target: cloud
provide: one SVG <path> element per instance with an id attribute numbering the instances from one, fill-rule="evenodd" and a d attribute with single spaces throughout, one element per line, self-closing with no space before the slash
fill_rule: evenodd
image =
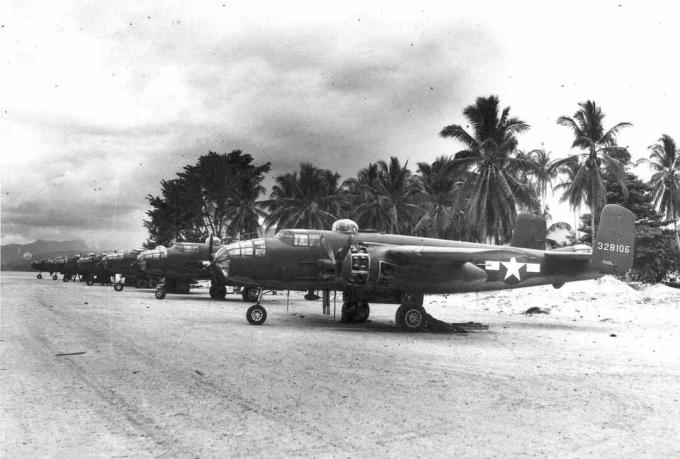
<path id="1" fill-rule="evenodd" d="M 645 147 L 670 128 L 668 112 L 680 103 L 674 80 L 663 72 L 648 72 L 652 60 L 675 53 L 677 29 L 658 21 L 667 14 L 659 10 L 597 5 L 590 15 L 581 15 L 579 6 L 560 7 L 535 5 L 533 17 L 526 17 L 504 2 L 481 2 L 464 6 L 379 4 L 370 11 L 361 3 L 296 2 L 237 5 L 232 2 L 198 2 L 187 8 L 183 2 L 120 2 L 100 3 L 5 2 L 1 10 L 0 59 L 5 64 L 0 80 L 0 135 L 3 139 L 2 170 L 2 242 L 60 235 L 118 242 L 125 247 L 137 245 L 144 239 L 143 220 L 147 194 L 158 194 L 160 179 L 168 179 L 207 151 L 228 152 L 238 148 L 274 165 L 266 184 L 276 175 L 296 169 L 305 160 L 349 176 L 370 162 L 396 156 L 413 164 L 457 151 L 457 143 L 437 136 L 443 125 L 462 121 L 462 109 L 480 96 L 499 94 L 502 103 L 535 127 L 519 141 L 529 149 L 542 145 L 555 151 L 572 142 L 553 120 L 578 108 L 575 103 L 595 96 L 610 116 L 608 121 L 634 121 L 635 99 L 650 121 L 635 126 L 646 138 L 638 141 L 623 133 L 621 141 Z M 636 34 L 622 35 L 633 25 L 655 41 L 640 45 Z M 601 33 L 582 37 L 569 32 L 574 25 Z M 629 92 L 650 80 L 649 91 Z M 638 60 L 645 63 L 644 72 L 631 69 Z M 613 46 L 618 39 L 627 45 L 620 49 Z M 600 42 L 609 52 L 592 45 Z"/>

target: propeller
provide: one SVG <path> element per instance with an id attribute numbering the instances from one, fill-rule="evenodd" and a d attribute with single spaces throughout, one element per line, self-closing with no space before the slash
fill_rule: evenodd
<path id="1" fill-rule="evenodd" d="M 347 238 L 347 243 L 337 252 L 337 256 L 333 249 L 333 248 L 329 241 L 323 236 L 321 236 L 320 242 L 322 246 L 325 250 L 328 257 L 328 260 L 332 263 L 334 272 L 336 276 L 340 276 L 342 265 L 350 249 L 353 242 L 353 236 L 351 235 Z"/>

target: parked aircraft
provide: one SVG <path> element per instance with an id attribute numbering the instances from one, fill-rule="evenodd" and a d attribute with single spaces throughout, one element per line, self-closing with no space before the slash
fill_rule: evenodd
<path id="1" fill-rule="evenodd" d="M 48 260 L 46 259 L 42 259 L 35 262 L 31 263 L 32 270 L 33 269 L 38 271 L 37 278 L 37 279 L 41 279 L 43 278 L 42 273 L 44 271 L 49 271 L 48 268 Z M 52 273 L 49 274 L 52 275 Z"/>
<path id="2" fill-rule="evenodd" d="M 214 254 L 221 244 L 219 239 L 210 236 L 204 243 L 190 242 L 178 242 L 169 247 L 159 246 L 153 249 L 140 252 L 134 265 L 147 274 L 161 279 L 162 284 L 156 288 L 155 295 L 157 299 L 164 299 L 167 293 L 189 293 L 190 284 L 198 280 L 211 280 L 210 295 L 212 299 L 224 299 L 226 295 L 226 281 L 221 271 L 211 262 Z"/>
<path id="3" fill-rule="evenodd" d="M 148 287 L 155 288 L 157 283 L 155 278 L 145 273 L 136 262 L 138 255 L 144 251 L 136 248 L 135 250 L 119 251 L 105 255 L 100 261 L 100 265 L 114 275 L 114 290 L 121 292 L 126 284 L 131 284 L 138 288 L 144 288 Z"/>
<path id="4" fill-rule="evenodd" d="M 79 257 L 77 261 L 77 270 L 84 278 L 88 286 L 93 285 L 96 281 L 102 284 L 109 283 L 111 280 L 112 272 L 100 265 L 100 262 L 104 256 L 103 254 L 96 254 L 92 252 L 87 255 Z"/>
<path id="5" fill-rule="evenodd" d="M 324 291 L 324 306 L 326 311 L 330 290 L 343 291 L 342 322 L 364 322 L 370 315 L 369 302 L 400 304 L 395 315 L 395 322 L 402 330 L 417 331 L 427 326 L 428 319 L 423 304 L 423 295 L 508 289 L 548 284 L 558 288 L 566 282 L 597 278 L 607 273 L 624 273 L 632 267 L 635 233 L 634 216 L 628 209 L 608 204 L 602 211 L 595 247 L 577 246 L 545 251 L 545 222 L 540 217 L 524 215 L 519 216 L 510 246 L 502 246 L 369 232 L 359 232 L 356 224 L 350 220 L 338 220 L 331 231 L 296 229 L 281 230 L 275 237 L 249 240 L 226 245 L 215 254 L 215 261 L 227 282 L 261 288 L 298 290 L 317 289 Z M 267 314 L 260 302 L 261 296 L 245 315 L 251 324 L 259 325 L 265 322 Z"/>

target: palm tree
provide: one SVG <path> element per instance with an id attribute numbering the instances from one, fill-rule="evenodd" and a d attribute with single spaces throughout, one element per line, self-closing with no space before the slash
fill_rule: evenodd
<path id="1" fill-rule="evenodd" d="M 399 234 L 409 233 L 412 229 L 414 219 L 418 217 L 422 210 L 412 201 L 417 191 L 417 183 L 412 177 L 406 163 L 403 167 L 397 157 L 391 157 L 389 164 L 384 161 L 379 161 L 359 171 L 357 179 L 350 179 L 344 183 L 349 188 L 355 190 L 355 196 L 360 196 L 358 203 L 351 215 L 362 228 L 370 228 L 380 230 L 388 233 Z"/>
<path id="2" fill-rule="evenodd" d="M 456 228 L 457 221 L 465 201 L 463 186 L 468 173 L 457 168 L 452 157 L 439 156 L 432 164 L 422 162 L 417 164 L 419 175 L 415 177 L 419 182 L 420 193 L 418 194 L 419 202 L 423 209 L 424 213 L 414 227 L 414 232 L 428 237 L 445 238 L 451 238 L 460 237 L 460 228 Z"/>
<path id="3" fill-rule="evenodd" d="M 479 240 L 484 240 L 489 236 L 493 236 L 497 242 L 509 239 L 516 216 L 518 206 L 535 207 L 535 199 L 529 186 L 517 177 L 520 170 L 540 175 L 540 171 L 533 160 L 516 152 L 518 142 L 515 136 L 529 129 L 529 125 L 517 117 L 510 117 L 510 107 L 505 107 L 499 114 L 499 98 L 493 95 L 487 98 L 481 97 L 477 99 L 475 104 L 465 107 L 463 114 L 472 128 L 472 133 L 468 133 L 461 125 L 453 125 L 445 126 L 439 134 L 443 137 L 451 137 L 464 144 L 465 149 L 458 152 L 454 158 L 454 164 L 473 172 L 465 185 L 471 189 L 468 206 L 470 220 L 478 223 L 477 234 Z"/>
<path id="4" fill-rule="evenodd" d="M 609 173 L 620 185 L 626 194 L 624 164 L 630 160 L 630 155 L 626 148 L 616 146 L 616 135 L 622 128 L 631 126 L 631 122 L 618 123 L 608 130 L 604 130 L 603 121 L 605 115 L 594 101 L 588 101 L 578 104 L 581 108 L 574 114 L 573 118 L 562 116 L 558 118 L 557 123 L 572 129 L 574 136 L 572 147 L 582 149 L 581 153 L 574 154 L 555 162 L 552 168 L 558 168 L 570 162 L 574 168 L 574 177 L 566 188 L 561 200 L 568 200 L 572 209 L 576 209 L 583 201 L 589 205 L 591 212 L 591 241 L 593 245 L 596 237 L 595 216 L 597 211 L 606 201 L 606 187 L 603 173 Z"/>
<path id="5" fill-rule="evenodd" d="M 261 205 L 268 209 L 270 213 L 265 219 L 265 223 L 268 228 L 276 225 L 277 231 L 286 228 L 298 228 L 329 229 L 335 220 L 342 217 L 342 198 L 339 185 L 340 175 L 329 170 L 317 168 L 309 163 L 301 163 L 299 172 L 287 173 L 276 177 L 274 186 L 268 200 L 262 201 Z"/>
<path id="6" fill-rule="evenodd" d="M 543 149 L 535 149 L 527 153 L 527 156 L 536 163 L 537 168 L 537 172 L 530 174 L 528 178 L 531 188 L 535 191 L 536 195 L 539 199 L 539 207 L 535 210 L 541 213 L 545 213 L 549 212 L 548 208 L 545 204 L 548 189 L 552 187 L 552 182 L 558 177 L 558 170 L 553 167 L 554 162 L 550 156 L 551 154 Z"/>
<path id="7" fill-rule="evenodd" d="M 227 229 L 227 235 L 229 240 L 235 240 L 251 239 L 257 237 L 260 226 L 260 220 L 267 217 L 267 213 L 260 208 L 259 196 L 266 191 L 256 178 L 250 178 L 242 181 L 236 195 L 237 199 L 232 200 L 228 205 L 226 213 L 229 219 L 230 223 Z"/>
<path id="8" fill-rule="evenodd" d="M 646 163 L 654 173 L 651 178 L 649 183 L 652 187 L 653 200 L 654 206 L 665 214 L 667 220 L 673 220 L 676 238 L 676 242 L 680 248 L 680 236 L 677 229 L 677 219 L 679 211 L 680 197 L 680 152 L 677 148 L 673 138 L 667 134 L 663 134 L 656 144 L 651 145 L 649 148 L 651 151 L 650 159 L 644 158 L 640 159 L 637 164 Z"/>

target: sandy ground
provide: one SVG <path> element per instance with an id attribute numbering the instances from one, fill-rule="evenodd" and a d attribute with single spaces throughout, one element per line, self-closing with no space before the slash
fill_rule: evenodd
<path id="1" fill-rule="evenodd" d="M 248 326 L 243 313 L 248 305 L 234 298 L 223 302 L 210 300 L 205 289 L 156 301 L 151 290 L 125 289 L 121 294 L 108 287 L 35 279 L 35 274 L 2 272 L 0 288 L 0 457 L 182 457 L 291 456 L 356 457 L 453 456 L 680 457 L 680 291 L 660 286 L 638 292 L 612 279 L 568 284 L 561 289 L 543 288 L 426 298 L 428 313 L 447 321 L 476 321 L 488 324 L 489 330 L 457 335 L 399 333 L 393 329 L 394 305 L 372 305 L 371 323 L 346 326 L 321 313 L 321 303 L 304 301 L 296 293 L 287 313 L 285 296 L 266 296 L 269 318 L 263 327 Z M 521 312 L 534 305 L 549 309 L 551 314 L 527 316 Z"/>

